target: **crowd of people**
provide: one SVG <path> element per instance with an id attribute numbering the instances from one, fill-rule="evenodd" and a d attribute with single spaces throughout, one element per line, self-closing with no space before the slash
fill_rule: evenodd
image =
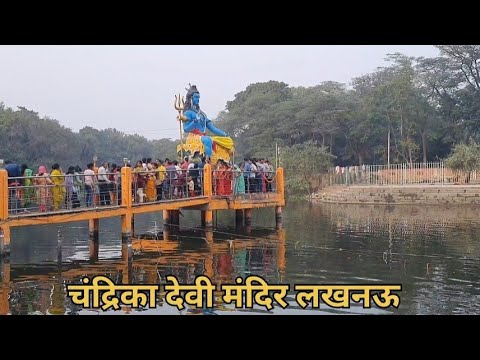
<path id="1" fill-rule="evenodd" d="M 122 201 L 121 166 L 104 162 L 97 168 L 95 163 L 88 163 L 84 171 L 78 166 L 69 166 L 65 173 L 58 163 L 52 165 L 49 172 L 45 166 L 40 166 L 36 173 L 25 164 L 21 165 L 6 160 L 4 169 L 8 172 L 9 197 L 10 201 L 9 208 L 12 213 L 27 212 L 35 208 L 41 212 L 73 209 L 81 207 L 120 205 Z M 204 166 L 211 161 L 197 151 L 191 156 L 187 156 L 180 162 L 166 158 L 165 160 L 145 158 L 136 162 L 132 170 L 132 198 L 135 203 L 141 203 L 195 197 L 203 194 L 203 176 Z M 271 192 L 274 178 L 274 168 L 267 159 L 245 158 L 243 162 L 237 165 L 219 159 L 216 164 L 212 164 L 212 184 L 213 196 L 227 196 Z M 128 162 L 122 166 L 133 167 Z"/>
<path id="2" fill-rule="evenodd" d="M 213 170 L 213 193 L 220 196 L 239 195 L 255 193 L 264 193 L 272 191 L 272 184 L 274 180 L 274 169 L 272 164 L 268 160 L 252 158 L 245 158 L 243 162 L 239 164 L 234 164 L 233 167 L 227 161 L 219 160 Z"/>

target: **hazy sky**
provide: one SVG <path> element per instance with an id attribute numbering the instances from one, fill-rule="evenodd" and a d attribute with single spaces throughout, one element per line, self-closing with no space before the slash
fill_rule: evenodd
<path id="1" fill-rule="evenodd" d="M 229 100 L 252 83 L 273 80 L 282 81 L 292 86 L 313 86 L 328 80 L 347 82 L 354 77 L 370 72 L 385 64 L 384 59 L 387 53 L 399 52 L 412 56 L 437 56 L 439 52 L 435 47 L 428 45 L 375 45 L 263 46 L 103 46 L 0 46 L 0 101 L 9 107 L 23 106 L 40 114 L 57 120 L 63 125 L 77 131 L 86 125 L 101 129 L 112 127 L 130 134 L 137 133 L 150 139 L 167 137 L 178 138 L 177 112 L 173 109 L 174 95 L 180 92 L 183 96 L 188 83 L 196 84 L 201 94 L 201 108 L 211 118 L 215 118 Z"/>

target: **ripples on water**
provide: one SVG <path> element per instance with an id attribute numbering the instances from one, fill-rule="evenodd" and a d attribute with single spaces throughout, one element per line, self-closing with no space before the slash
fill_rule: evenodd
<path id="1" fill-rule="evenodd" d="M 274 209 L 254 210 L 253 228 L 251 234 L 231 227 L 234 222 L 234 212 L 219 212 L 213 241 L 208 241 L 203 231 L 195 228 L 200 223 L 198 213 L 185 211 L 185 217 L 181 219 L 182 231 L 168 240 L 149 240 L 133 241 L 133 260 L 128 267 L 120 239 L 120 219 L 108 219 L 100 221 L 100 246 L 94 250 L 88 240 L 88 226 L 84 223 L 18 228 L 12 230 L 12 254 L 9 262 L 1 262 L 2 280 L 0 284 L 0 313 L 23 314 L 212 314 L 222 315 L 271 314 L 480 314 L 480 224 L 477 208 L 401 206 L 395 207 L 296 203 L 292 202 L 285 208 L 283 234 L 274 230 Z M 233 283 L 236 276 L 260 275 L 270 283 L 301 284 L 376 284 L 381 283 L 402 284 L 400 309 L 365 309 L 359 304 L 355 304 L 349 309 L 332 309 L 321 304 L 319 309 L 301 309 L 295 300 L 293 291 L 287 296 L 288 308 L 282 309 L 277 306 L 271 311 L 259 306 L 249 309 L 236 309 L 231 305 L 222 304 L 218 296 L 214 309 L 185 309 L 181 311 L 164 303 L 161 295 L 157 309 L 109 311 L 83 310 L 66 298 L 65 283 L 78 282 L 85 275 L 108 275 L 115 282 L 148 283 L 164 283 L 166 275 L 175 275 L 181 283 L 192 283 L 197 275 L 204 274 L 209 276 L 214 284 Z M 160 230 L 161 214 L 150 214 L 136 217 L 135 230 L 138 234 L 152 234 Z M 62 252 L 56 251 L 59 237 L 62 242 Z"/>

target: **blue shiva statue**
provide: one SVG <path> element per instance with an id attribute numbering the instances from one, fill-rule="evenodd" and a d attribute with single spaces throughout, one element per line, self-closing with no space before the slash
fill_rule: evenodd
<path id="1" fill-rule="evenodd" d="M 201 142 L 203 143 L 205 151 L 205 155 L 210 158 L 211 157 L 216 145 L 220 146 L 228 150 L 233 149 L 233 141 L 225 131 L 215 127 L 213 123 L 201 109 L 199 104 L 200 100 L 200 94 L 195 85 L 191 85 L 187 91 L 182 120 L 184 121 L 184 132 L 196 134 L 201 136 Z M 207 129 L 216 136 L 207 136 Z"/>

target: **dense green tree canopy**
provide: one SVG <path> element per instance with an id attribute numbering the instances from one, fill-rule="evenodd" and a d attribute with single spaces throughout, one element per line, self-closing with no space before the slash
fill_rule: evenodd
<path id="1" fill-rule="evenodd" d="M 97 130 L 86 126 L 77 133 L 61 125 L 58 121 L 46 118 L 39 118 L 38 114 L 22 107 L 15 111 L 0 104 L 0 158 L 14 161 L 20 164 L 25 163 L 35 169 L 40 165 L 46 165 L 48 169 L 53 163 L 58 162 L 65 171 L 71 165 L 78 165 L 85 170 L 87 163 L 92 162 L 94 155 L 98 156 L 99 162 L 105 160 L 111 163 L 123 164 L 123 158 L 127 158 L 133 162 L 143 157 L 162 158 L 175 158 L 176 143 L 169 139 L 165 139 L 150 141 L 140 135 L 127 135 L 114 129 Z"/>
<path id="2" fill-rule="evenodd" d="M 387 66 L 379 68 L 372 73 L 355 78 L 347 85 L 330 81 L 311 87 L 289 87 L 286 83 L 274 81 L 252 84 L 236 95 L 217 119 L 217 125 L 225 129 L 234 137 L 238 158 L 245 156 L 273 156 L 276 143 L 282 148 L 310 142 L 327 147 L 329 153 L 335 156 L 334 162 L 339 165 L 370 164 L 386 164 L 390 153 L 390 163 L 423 162 L 445 158 L 450 152 L 454 144 L 464 142 L 471 138 L 480 142 L 480 45 L 438 46 L 442 55 L 436 58 L 411 58 L 398 53 L 386 55 Z"/>

